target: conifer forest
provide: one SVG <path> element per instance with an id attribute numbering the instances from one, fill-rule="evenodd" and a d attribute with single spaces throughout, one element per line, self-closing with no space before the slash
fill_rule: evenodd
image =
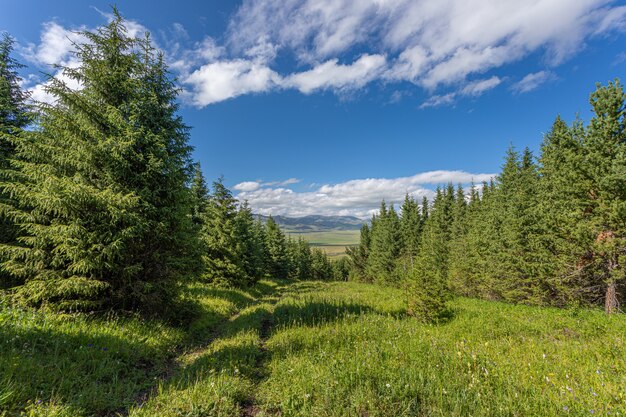
<path id="1" fill-rule="evenodd" d="M 371 219 L 363 219 L 358 244 L 347 247 L 345 255 L 333 257 L 301 236 L 293 239 L 272 216 L 260 216 L 249 203 L 233 194 L 222 177 L 207 179 L 189 141 L 193 130 L 180 115 L 181 90 L 166 57 L 150 36 L 136 36 L 115 7 L 108 24 L 81 33 L 83 41 L 74 43 L 75 64 L 60 67 L 63 77 L 50 76 L 45 90 L 55 101 L 39 102 L 24 87 L 14 39 L 6 33 L 0 42 L 0 416 L 50 417 L 99 416 L 356 416 L 626 416 L 626 94 L 619 78 L 589 86 L 590 120 L 567 114 L 554 114 L 537 153 L 517 143 L 503 155 L 500 171 L 489 181 L 468 184 L 440 183 L 431 199 L 408 193 L 401 206 L 383 199 Z"/>

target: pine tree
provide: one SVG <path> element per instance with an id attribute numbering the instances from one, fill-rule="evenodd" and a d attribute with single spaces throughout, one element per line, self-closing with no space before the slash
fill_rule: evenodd
<path id="1" fill-rule="evenodd" d="M 238 223 L 237 201 L 223 183 L 224 179 L 220 178 L 213 183 L 212 191 L 207 207 L 202 234 L 205 252 L 203 259 L 205 264 L 204 278 L 215 285 L 231 287 L 236 286 L 244 286 L 250 281 L 245 269 L 240 238 L 240 227 Z"/>
<path id="2" fill-rule="evenodd" d="M 93 32 L 83 32 L 88 42 L 76 46 L 79 65 L 74 68 L 63 68 L 64 75 L 81 83 L 82 89 L 74 91 L 61 81 L 51 78 L 47 91 L 57 99 L 55 105 L 40 104 L 39 129 L 21 133 L 16 141 L 16 158 L 11 162 L 14 169 L 0 187 L 16 201 L 8 213 L 22 231 L 18 245 L 2 245 L 2 252 L 8 258 L 3 267 L 26 281 L 17 291 L 18 297 L 27 303 L 65 309 L 109 306 L 156 311 L 166 308 L 174 295 L 177 280 L 185 276 L 190 266 L 190 245 L 194 243 L 190 217 L 190 197 L 188 187 L 191 171 L 188 129 L 177 114 L 176 98 L 178 91 L 170 80 L 162 56 L 155 51 L 148 38 L 142 40 L 128 37 L 122 16 L 114 9 L 114 17 L 109 24 Z"/>
<path id="3" fill-rule="evenodd" d="M 2 170 L 10 168 L 10 159 L 15 158 L 15 151 L 14 138 L 30 123 L 32 116 L 27 104 L 28 94 L 20 88 L 21 79 L 16 71 L 24 67 L 11 56 L 13 49 L 14 40 L 9 35 L 5 34 L 0 41 L 0 175 Z M 2 209 L 0 208 L 0 244 L 14 243 L 18 232 L 17 228 L 7 215 L 2 215 Z M 0 265 L 0 287 L 15 285 L 14 279 Z M 10 210 L 10 196 L 0 191 L 0 207 L 8 203 L 5 209 Z"/>

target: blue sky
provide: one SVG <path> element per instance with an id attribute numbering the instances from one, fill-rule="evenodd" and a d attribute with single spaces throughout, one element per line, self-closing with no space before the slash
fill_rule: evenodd
<path id="1" fill-rule="evenodd" d="M 626 74 L 626 3 L 602 0 L 539 0 L 526 2 L 503 0 L 231 0 L 202 2 L 181 0 L 175 2 L 129 1 L 116 3 L 134 34 L 149 30 L 183 88 L 181 114 L 191 127 L 195 154 L 209 180 L 223 174 L 227 183 L 258 212 L 289 215 L 322 214 L 369 215 L 383 198 L 396 203 L 407 193 L 430 196 L 437 183 L 482 181 L 498 171 L 508 144 L 536 150 L 557 113 L 571 121 L 577 113 L 585 120 L 590 119 L 588 96 L 596 84 Z M 44 101 L 42 72 L 58 75 L 51 64 L 75 65 L 69 39 L 81 41 L 73 31 L 94 28 L 106 22 L 110 1 L 3 1 L 0 27 L 17 39 L 17 58 L 29 66 L 24 72 L 25 87 L 33 90 L 33 97 Z"/>

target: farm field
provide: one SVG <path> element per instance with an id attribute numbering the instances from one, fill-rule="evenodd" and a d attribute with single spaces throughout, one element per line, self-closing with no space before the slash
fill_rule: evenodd
<path id="1" fill-rule="evenodd" d="M 345 255 L 346 247 L 351 246 L 358 245 L 359 242 L 360 230 L 341 230 L 319 231 L 297 231 L 286 229 L 284 229 L 286 235 L 294 239 L 301 237 L 306 240 L 312 247 L 316 247 L 322 249 L 331 257 L 337 257 Z"/>
<path id="2" fill-rule="evenodd" d="M 495 416 L 626 415 L 626 321 L 622 315 L 608 316 L 596 310 L 541 308 L 459 298 L 452 303 L 454 315 L 447 323 L 426 326 L 405 315 L 405 296 L 401 290 L 356 283 L 298 282 L 265 280 L 248 290 L 221 290 L 198 284 L 188 287 L 186 296 L 201 314 L 183 330 L 133 317 L 104 317 L 23 311 L 5 306 L 0 313 L 0 415 L 51 416 L 445 416 Z"/>

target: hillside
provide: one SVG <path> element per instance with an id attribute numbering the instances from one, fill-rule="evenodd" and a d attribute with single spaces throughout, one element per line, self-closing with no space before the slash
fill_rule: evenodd
<path id="1" fill-rule="evenodd" d="M 297 282 L 266 280 L 247 290 L 220 290 L 196 283 L 187 289 L 187 301 L 196 304 L 200 315 L 189 327 L 177 329 L 158 322 L 147 322 L 134 317 L 105 318 L 32 312 L 8 308 L 0 309 L 0 411 L 13 415 L 68 417 L 101 415 L 168 416 L 495 416 L 626 415 L 626 323 L 622 316 L 607 316 L 595 310 L 541 308 L 459 298 L 453 303 L 454 315 L 447 323 L 427 326 L 405 315 L 404 291 L 358 283 Z"/>

